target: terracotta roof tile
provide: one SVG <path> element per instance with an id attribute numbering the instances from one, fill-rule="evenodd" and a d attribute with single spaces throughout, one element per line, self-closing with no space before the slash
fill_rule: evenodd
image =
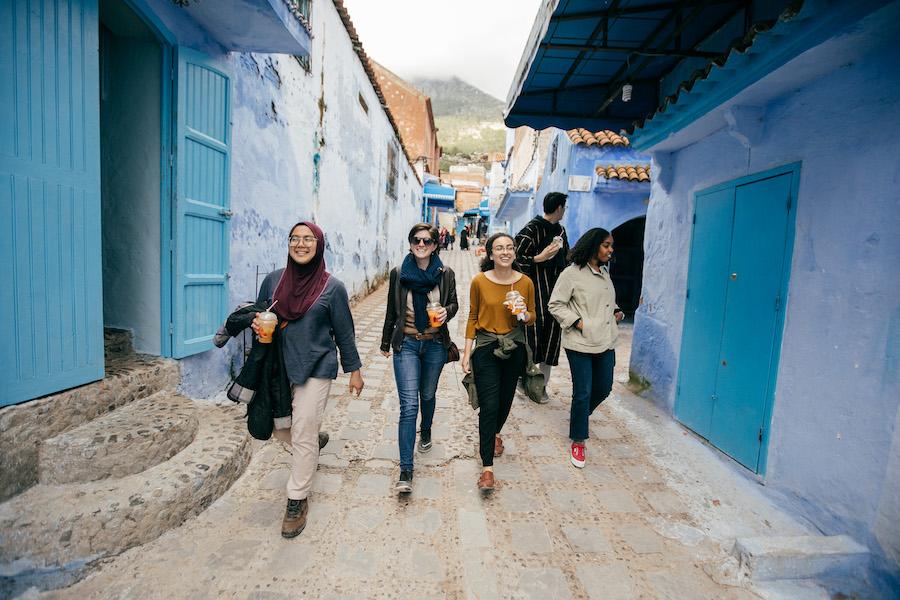
<path id="1" fill-rule="evenodd" d="M 598 176 L 608 179 L 616 179 L 639 182 L 650 182 L 650 165 L 608 165 L 610 166 L 596 165 L 595 170 Z"/>
<path id="2" fill-rule="evenodd" d="M 609 130 L 604 130 L 595 132 L 591 132 L 582 128 L 567 131 L 570 140 L 575 144 L 584 144 L 590 146 L 598 145 L 602 147 L 606 146 L 625 147 L 630 146 L 630 142 L 627 137 L 618 134 Z"/>

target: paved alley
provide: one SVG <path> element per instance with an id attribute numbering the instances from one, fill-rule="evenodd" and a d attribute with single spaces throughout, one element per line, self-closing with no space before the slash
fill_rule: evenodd
<path id="1" fill-rule="evenodd" d="M 662 466 L 668 443 L 653 443 L 621 405 L 640 401 L 621 385 L 627 370 L 630 329 L 624 326 L 613 396 L 592 416 L 587 467 L 577 471 L 568 461 L 568 400 L 571 389 L 565 364 L 553 371 L 550 405 L 536 405 L 518 395 L 504 435 L 507 452 L 495 463 L 499 489 L 484 499 L 477 490 L 477 419 L 464 396 L 459 363 L 447 365 L 440 382 L 434 432 L 435 446 L 429 454 L 417 455 L 413 494 L 400 498 L 391 490 L 397 474 L 397 423 L 399 407 L 390 360 L 380 356 L 379 346 L 387 286 L 383 286 L 354 308 L 366 388 L 359 399 L 347 394 L 348 377 L 340 376 L 333 386 L 324 424 L 332 439 L 323 452 L 310 503 L 309 525 L 299 538 L 285 541 L 280 535 L 290 457 L 279 442 L 258 443 L 248 469 L 232 488 L 201 514 L 150 543 L 101 562 L 91 576 L 75 586 L 47 594 L 54 598 L 406 598 L 410 599 L 465 598 L 752 598 L 757 596 L 730 568 L 726 538 L 734 532 L 697 519 L 716 505 L 728 504 L 727 495 L 711 499 L 700 486 L 694 496 L 681 491 L 691 474 L 670 473 Z M 461 310 L 451 328 L 461 347 L 468 306 L 468 283 L 477 268 L 474 255 L 457 251 L 443 255 L 457 273 Z M 733 513 L 746 516 L 745 530 L 754 532 L 756 515 L 732 506 Z M 244 411 L 225 400 L 221 411 Z"/>

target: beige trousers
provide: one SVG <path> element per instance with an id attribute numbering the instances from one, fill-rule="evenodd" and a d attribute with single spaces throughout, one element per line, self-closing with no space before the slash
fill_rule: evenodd
<path id="1" fill-rule="evenodd" d="M 332 380 L 320 378 L 310 378 L 302 385 L 292 385 L 292 425 L 290 429 L 276 429 L 273 434 L 277 439 L 290 444 L 292 455 L 292 470 L 286 486 L 288 499 L 297 500 L 307 498 L 319 461 L 318 435 L 322 422 Z"/>

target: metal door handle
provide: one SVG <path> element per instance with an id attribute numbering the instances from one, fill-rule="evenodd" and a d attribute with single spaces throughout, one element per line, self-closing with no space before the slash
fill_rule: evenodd
<path id="1" fill-rule="evenodd" d="M 730 277 L 732 280 L 736 280 L 738 275 L 737 275 L 736 271 L 735 273 L 732 273 Z"/>
<path id="2" fill-rule="evenodd" d="M 234 214 L 231 210 L 225 209 L 221 209 L 217 212 L 219 212 L 219 214 L 227 219 L 230 219 L 233 215 Z"/>
<path id="3" fill-rule="evenodd" d="M 721 362 L 722 366 L 727 366 L 727 361 L 723 359 Z"/>

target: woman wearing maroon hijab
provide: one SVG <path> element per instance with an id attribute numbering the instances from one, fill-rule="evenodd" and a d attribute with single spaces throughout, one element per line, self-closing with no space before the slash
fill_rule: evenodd
<path id="1" fill-rule="evenodd" d="M 361 362 L 356 348 L 354 326 L 346 289 L 342 283 L 327 272 L 324 259 L 325 237 L 321 229 L 312 222 L 304 221 L 292 227 L 288 240 L 288 257 L 286 267 L 270 273 L 262 283 L 257 302 L 268 306 L 275 302 L 273 310 L 278 316 L 285 369 L 292 385 L 292 411 L 289 428 L 283 427 L 287 423 L 276 423 L 275 436 L 291 445 L 292 469 L 287 484 L 288 503 L 282 527 L 282 536 L 288 538 L 298 536 L 305 526 L 308 512 L 308 496 L 318 463 L 318 436 L 331 384 L 338 374 L 338 350 L 343 371 L 350 374 L 349 391 L 360 395 L 364 385 L 361 373 Z M 257 315 L 252 327 L 258 333 L 260 323 Z"/>

